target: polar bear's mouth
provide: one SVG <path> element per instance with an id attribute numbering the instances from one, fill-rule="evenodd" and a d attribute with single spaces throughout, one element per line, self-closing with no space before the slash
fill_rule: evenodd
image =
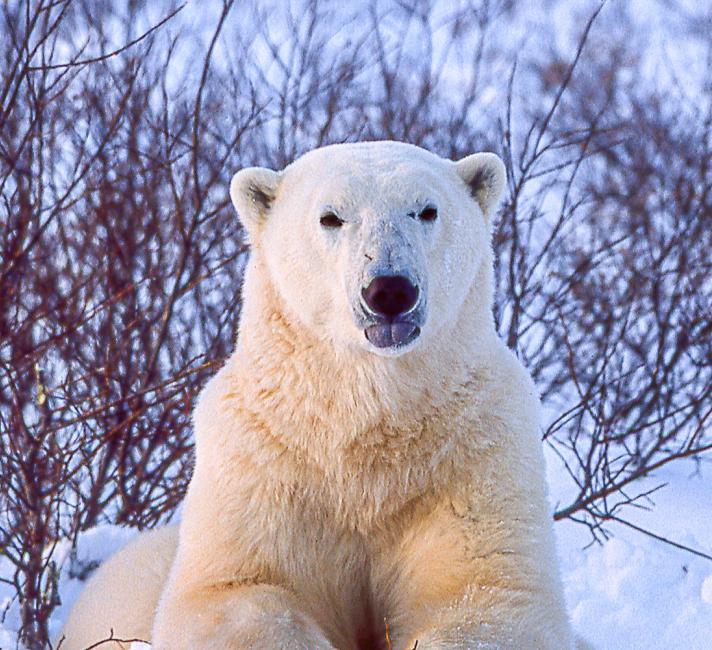
<path id="1" fill-rule="evenodd" d="M 380 323 L 371 325 L 365 328 L 365 335 L 368 341 L 377 348 L 396 348 L 406 346 L 420 335 L 420 327 L 411 322 L 403 321 L 394 322 Z"/>

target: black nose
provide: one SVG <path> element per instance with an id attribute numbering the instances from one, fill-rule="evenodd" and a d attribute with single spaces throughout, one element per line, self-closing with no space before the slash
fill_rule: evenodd
<path id="1" fill-rule="evenodd" d="M 408 311 L 414 307 L 418 298 L 418 288 L 407 278 L 403 276 L 376 276 L 362 292 L 363 297 L 368 307 L 375 313 L 392 319 Z"/>

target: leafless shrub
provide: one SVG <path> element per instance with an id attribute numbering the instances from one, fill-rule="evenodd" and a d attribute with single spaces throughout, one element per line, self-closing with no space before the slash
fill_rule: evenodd
<path id="1" fill-rule="evenodd" d="M 634 45 L 622 39 L 595 37 L 587 44 L 593 13 L 570 63 L 554 52 L 536 72 L 540 82 L 542 106 L 534 108 L 532 121 L 516 142 L 517 130 L 511 122 L 512 94 L 503 128 L 504 149 L 511 171 L 508 197 L 495 236 L 501 299 L 495 310 L 503 336 L 532 369 L 550 410 L 559 412 L 549 423 L 544 437 L 564 464 L 578 490 L 571 502 L 557 507 L 555 519 L 570 518 L 588 525 L 595 539 L 608 534 L 604 524 L 613 521 L 632 526 L 624 517 L 625 506 L 647 506 L 650 487 L 637 489 L 635 482 L 674 460 L 690 457 L 699 461 L 712 447 L 710 432 L 712 373 L 712 284 L 709 280 L 712 209 L 709 192 L 712 97 L 707 89 L 693 104 L 683 92 L 665 92 L 640 82 L 642 60 Z M 712 560 L 712 554 L 689 549 Z"/>
<path id="2" fill-rule="evenodd" d="M 2 430 L 0 453 L 0 545 L 16 571 L 0 579 L 13 583 L 21 597 L 23 642 L 30 647 L 46 647 L 48 617 L 57 602 L 56 571 L 49 552 L 55 541 L 106 520 L 139 527 L 152 526 L 173 512 L 189 478 L 191 442 L 189 424 L 191 401 L 202 381 L 224 357 L 233 336 L 240 298 L 240 268 L 245 246 L 225 194 L 230 170 L 238 164 L 237 147 L 260 111 L 249 94 L 238 99 L 218 95 L 210 81 L 212 45 L 201 56 L 200 76 L 184 89 L 174 90 L 187 73 L 171 63 L 181 43 L 177 37 L 157 41 L 151 35 L 114 57 L 98 5 L 82 7 L 65 2 L 4 5 L 5 61 L 1 183 L 3 200 L 0 337 L 0 419 Z M 73 34 L 85 21 L 96 25 L 89 34 L 103 49 L 94 55 Z M 231 4 L 227 2 L 213 32 L 216 40 Z"/>

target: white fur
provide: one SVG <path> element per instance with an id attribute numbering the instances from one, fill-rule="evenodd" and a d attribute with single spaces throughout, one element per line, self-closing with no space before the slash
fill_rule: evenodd
<path id="1" fill-rule="evenodd" d="M 408 144 L 380 142 L 331 146 L 311 152 L 280 172 L 253 168 L 236 174 L 230 192 L 252 242 L 237 349 L 202 393 L 195 413 L 196 465 L 185 503 L 175 559 L 158 607 L 151 639 L 158 650 L 189 648 L 385 648 L 385 617 L 394 648 L 477 648 L 568 648 L 573 644 L 562 600 L 545 491 L 542 451 L 538 431 L 538 399 L 528 374 L 496 335 L 491 312 L 492 278 L 488 218 L 504 183 L 503 165 L 493 154 L 475 154 L 455 164 Z M 372 276 L 385 271 L 412 275 L 421 287 L 417 311 L 422 334 L 402 348 L 376 349 L 366 340 L 361 292 Z M 99 604 L 126 590 L 101 568 L 91 587 Z M 66 629 L 66 650 L 82 647 L 73 637 L 85 604 L 79 603 Z M 123 621 L 146 616 L 154 605 L 143 601 L 115 616 Z M 319 222 L 325 210 L 335 213 L 346 222 L 340 229 L 325 229 Z M 436 204 L 439 218 L 429 224 L 416 219 L 425 204 Z M 141 583 L 129 551 L 114 562 Z M 172 554 L 172 541 L 165 541 L 166 556 Z"/>
<path id="2" fill-rule="evenodd" d="M 60 637 L 53 646 L 58 646 L 61 639 L 61 650 L 79 650 L 102 640 L 111 638 L 129 640 L 134 639 L 149 640 L 157 603 L 171 566 L 177 543 L 177 526 L 167 526 L 140 535 L 123 549 L 104 563 L 91 578 L 74 605 Z M 100 650 L 129 650 L 131 643 L 103 643 Z"/>

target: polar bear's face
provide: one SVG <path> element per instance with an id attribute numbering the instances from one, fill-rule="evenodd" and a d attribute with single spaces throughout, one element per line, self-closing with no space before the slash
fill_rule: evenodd
<path id="1" fill-rule="evenodd" d="M 500 195 L 504 180 L 504 166 L 494 154 L 474 154 L 456 163 L 440 158 L 418 147 L 394 142 L 333 145 L 310 152 L 280 172 L 254 167 L 237 173 L 231 184 L 231 197 L 249 234 L 255 254 L 260 254 L 289 315 L 322 339 L 386 356 L 400 355 L 444 333 L 444 327 L 455 319 L 469 291 L 489 244 L 487 216 Z"/>

